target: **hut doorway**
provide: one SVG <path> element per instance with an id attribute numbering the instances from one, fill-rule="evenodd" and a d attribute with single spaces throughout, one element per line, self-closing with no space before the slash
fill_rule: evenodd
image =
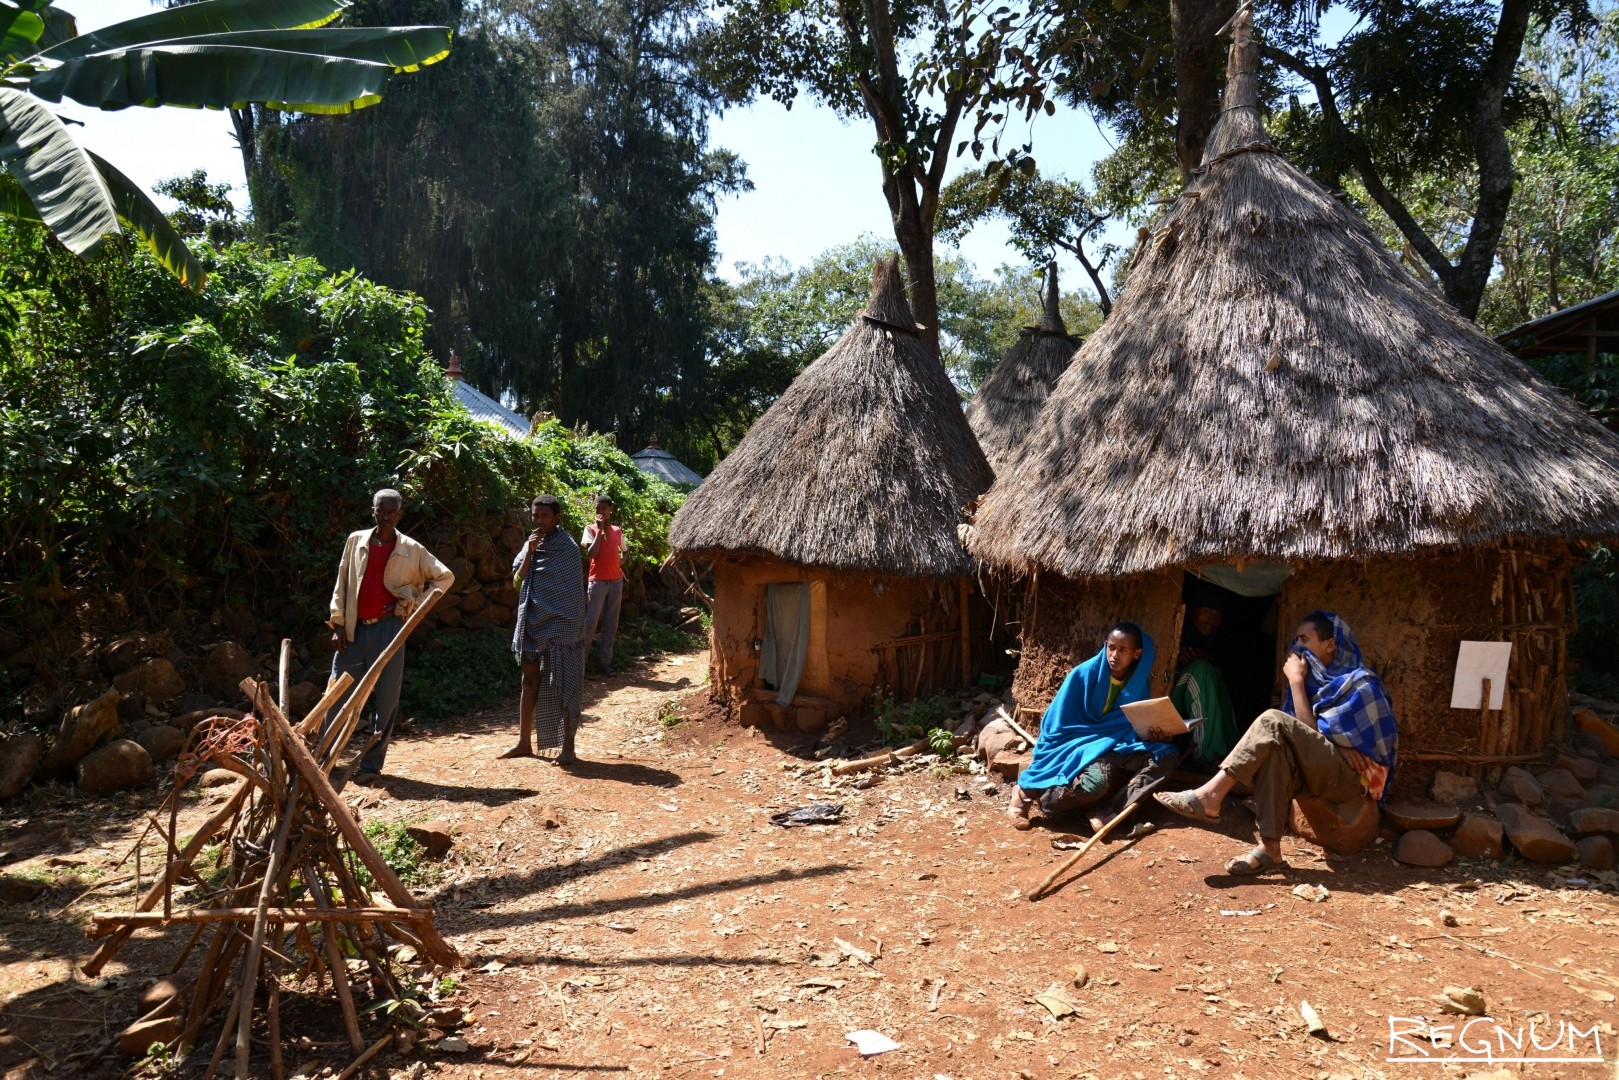
<path id="1" fill-rule="evenodd" d="M 826 584 L 823 580 L 768 583 L 763 587 L 759 677 L 760 684 L 775 693 L 776 704 L 790 705 L 796 696 L 826 694 L 830 683 L 826 636 L 827 620 Z"/>
<path id="2" fill-rule="evenodd" d="M 1177 667 L 1183 666 L 1190 656 L 1211 660 L 1224 680 L 1239 736 L 1260 713 L 1275 706 L 1279 632 L 1277 611 L 1282 582 L 1292 572 L 1290 567 L 1267 564 L 1243 566 L 1207 566 L 1185 575 L 1183 585 L 1184 612 Z"/>

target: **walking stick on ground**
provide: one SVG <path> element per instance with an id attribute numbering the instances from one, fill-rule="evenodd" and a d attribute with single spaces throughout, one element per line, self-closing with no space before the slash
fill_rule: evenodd
<path id="1" fill-rule="evenodd" d="M 1164 782 L 1160 779 L 1139 791 L 1119 813 L 1082 844 L 1080 848 L 1026 895 L 1026 899 L 1031 902 L 1039 899 L 1049 891 L 1057 880 L 1079 862 L 1092 847 L 1110 834 L 1113 829 L 1127 819 L 1147 796 Z"/>

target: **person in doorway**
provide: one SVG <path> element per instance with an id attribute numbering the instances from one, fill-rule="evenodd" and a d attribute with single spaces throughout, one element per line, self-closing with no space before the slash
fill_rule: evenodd
<path id="1" fill-rule="evenodd" d="M 557 762 L 564 767 L 576 763 L 575 738 L 582 710 L 585 591 L 579 547 L 561 525 L 561 503 L 552 495 L 540 495 L 530 504 L 533 529 L 514 561 L 514 584 L 519 594 L 512 648 L 522 672 L 519 741 L 503 758 L 534 757 L 537 749 L 558 751 Z"/>
<path id="2" fill-rule="evenodd" d="M 454 582 L 454 574 L 426 548 L 396 528 L 402 513 L 402 496 L 394 489 L 377 490 L 372 503 L 373 527 L 352 532 L 346 540 L 331 601 L 328 624 L 334 653 L 331 677 L 346 673 L 358 682 L 395 639 L 406 620 L 432 588 L 447 592 Z M 405 654 L 403 644 L 392 655 L 374 687 L 368 707 L 370 741 L 353 779 L 356 784 L 367 785 L 379 782 L 399 705 Z M 327 726 L 340 714 L 350 695 L 345 695 L 327 715 Z"/>
<path id="3" fill-rule="evenodd" d="M 1019 775 L 1008 810 L 1017 829 L 1030 828 L 1030 812 L 1037 803 L 1045 818 L 1097 808 L 1122 791 L 1126 797 L 1171 775 L 1180 757 L 1172 744 L 1141 741 L 1119 707 L 1148 697 L 1148 679 L 1154 660 L 1154 643 L 1137 624 L 1121 621 L 1110 630 L 1102 650 L 1070 672 L 1043 716 L 1030 765 Z"/>
<path id="4" fill-rule="evenodd" d="M 584 644 L 587 651 L 599 628 L 598 666 L 602 677 L 612 677 L 615 673 L 612 665 L 613 647 L 621 609 L 623 586 L 622 560 L 624 537 L 622 529 L 612 523 L 614 507 L 610 498 L 604 494 L 597 497 L 595 521 L 583 532 L 582 543 L 589 560 L 587 599 L 588 612 Z"/>
<path id="5" fill-rule="evenodd" d="M 1217 637 L 1225 615 L 1212 597 L 1192 609 L 1183 633 L 1176 677 L 1169 698 L 1184 718 L 1202 717 L 1203 722 L 1182 738 L 1184 744 L 1180 748 L 1196 764 L 1212 768 L 1231 750 L 1237 740 L 1235 716 L 1223 673 L 1217 663 Z"/>
<path id="6" fill-rule="evenodd" d="M 1229 875 L 1249 875 L 1285 867 L 1278 840 L 1288 823 L 1292 800 L 1302 794 L 1312 795 L 1345 823 L 1356 820 L 1367 798 L 1382 801 L 1394 766 L 1398 735 L 1392 702 L 1378 676 L 1364 665 L 1360 649 L 1348 625 L 1336 614 L 1316 610 L 1299 624 L 1293 649 L 1283 667 L 1289 690 L 1282 709 L 1263 712 L 1221 763 L 1218 773 L 1198 789 L 1154 795 L 1161 804 L 1180 816 L 1206 823 L 1218 821 L 1224 798 L 1239 785 L 1253 792 L 1259 845 L 1225 865 Z"/>

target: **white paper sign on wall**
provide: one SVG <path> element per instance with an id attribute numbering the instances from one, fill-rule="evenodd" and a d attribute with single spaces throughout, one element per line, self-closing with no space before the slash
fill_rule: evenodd
<path id="1" fill-rule="evenodd" d="M 1503 708 L 1512 646 L 1510 642 L 1461 641 L 1453 686 L 1451 708 L 1478 710 L 1482 707 L 1482 682 L 1489 678 L 1491 686 L 1489 708 L 1493 710 Z"/>

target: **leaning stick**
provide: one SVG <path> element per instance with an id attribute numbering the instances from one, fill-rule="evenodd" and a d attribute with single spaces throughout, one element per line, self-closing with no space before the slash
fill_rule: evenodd
<path id="1" fill-rule="evenodd" d="M 1131 815 L 1140 804 L 1138 800 L 1130 803 L 1118 814 L 1082 844 L 1080 848 L 1068 859 L 1058 867 L 1027 895 L 1026 899 L 1030 901 L 1037 900 L 1051 888 L 1058 878 L 1079 862 L 1092 846 L 1104 838 L 1118 825 Z"/>
<path id="2" fill-rule="evenodd" d="M 354 682 L 353 676 L 345 671 L 330 680 L 327 688 L 319 700 L 302 721 L 294 727 L 300 736 L 306 736 L 318 729 L 327 712 Z"/>
<path id="3" fill-rule="evenodd" d="M 355 688 L 353 693 L 319 743 L 316 755 L 323 759 L 336 757 L 347 743 L 363 709 L 383 671 L 403 646 L 415 628 L 443 595 L 443 590 L 435 588 L 429 590 L 389 644 L 379 655 Z"/>
<path id="4" fill-rule="evenodd" d="M 242 996 L 235 1050 L 235 1075 L 240 1080 L 248 1077 L 251 1052 L 251 1024 L 260 964 L 269 918 L 270 900 L 280 885 L 281 870 L 292 824 L 297 815 L 297 806 L 302 779 L 295 775 L 288 786 L 285 805 L 280 825 L 268 858 L 257 902 L 252 936 L 241 970 Z M 268 690 L 259 684 L 255 706 L 266 711 L 271 704 L 268 699 Z M 269 738 L 272 749 L 281 739 L 282 726 L 270 729 Z M 285 659 L 289 649 L 283 648 L 283 689 L 285 685 Z M 288 729 L 290 740 L 299 738 Z"/>
<path id="5" fill-rule="evenodd" d="M 359 1069 L 385 1048 L 395 1038 L 391 1033 L 381 1038 L 362 1053 L 336 1080 L 348 1080 L 356 1074 Z"/>
<path id="6" fill-rule="evenodd" d="M 1037 739 L 1022 727 L 1016 720 L 1011 713 L 1007 712 L 1004 716 L 1008 723 L 1019 736 L 1032 747 L 1036 744 Z"/>

